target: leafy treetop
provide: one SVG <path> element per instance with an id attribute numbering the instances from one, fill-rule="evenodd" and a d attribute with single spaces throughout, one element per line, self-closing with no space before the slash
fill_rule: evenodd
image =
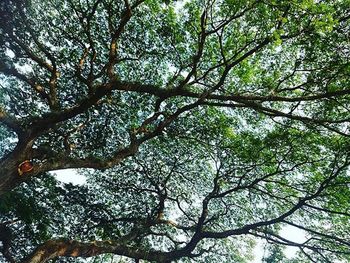
<path id="1" fill-rule="evenodd" d="M 349 129 L 350 13 L 348 0 L 320 1 L 208 0 L 204 1 L 108 0 L 3 0 L 0 4 L 0 173 L 0 260 L 11 262 L 45 262 L 58 257 L 60 262 L 79 262 L 81 258 L 92 257 L 101 262 L 121 255 L 131 259 L 158 262 L 208 262 L 221 260 L 225 262 L 250 262 L 257 239 L 268 243 L 264 262 L 330 262 L 350 260 Z M 50 171 L 76 167 L 88 180 L 84 185 L 65 184 L 57 181 Z M 281 234 L 286 226 L 297 228 L 304 233 L 305 242 L 297 242 Z M 286 259 L 283 253 L 284 246 L 296 247 L 299 251 L 293 259 Z M 33 163 L 34 169 L 21 175 L 19 165 L 27 159 Z"/>

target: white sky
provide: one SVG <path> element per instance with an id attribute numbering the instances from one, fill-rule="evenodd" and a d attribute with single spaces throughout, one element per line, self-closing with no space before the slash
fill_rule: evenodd
<path id="1" fill-rule="evenodd" d="M 75 185 L 82 185 L 86 183 L 86 177 L 76 172 L 75 169 L 66 169 L 62 170 L 57 170 L 52 172 L 52 174 L 54 174 L 57 180 L 66 183 L 71 183 Z"/>

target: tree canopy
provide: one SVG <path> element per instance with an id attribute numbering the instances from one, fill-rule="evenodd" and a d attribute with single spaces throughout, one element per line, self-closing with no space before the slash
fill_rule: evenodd
<path id="1" fill-rule="evenodd" d="M 140 0 L 1 0 L 0 7 L 0 262 L 7 262 L 87 262 L 86 258 L 93 257 L 94 262 L 173 262 L 251 262 L 256 242 L 265 242 L 267 250 L 263 262 L 350 262 L 350 256 L 350 29 L 350 0 L 268 0 L 194 0 L 180 1 Z M 73 168 L 86 177 L 86 183 L 77 185 L 58 181 L 51 171 Z M 288 226 L 303 232 L 305 242 L 298 242 L 281 233 Z M 299 251 L 291 258 L 286 258 L 282 250 L 289 246 Z"/>

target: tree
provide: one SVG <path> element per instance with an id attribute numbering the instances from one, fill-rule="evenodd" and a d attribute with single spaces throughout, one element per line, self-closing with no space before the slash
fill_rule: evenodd
<path id="1" fill-rule="evenodd" d="M 62 1 L 4 0 L 0 4 L 0 85 L 0 165 L 0 233 L 2 261 L 15 262 L 44 262 L 56 258 L 61 262 L 80 262 L 80 258 L 95 257 L 100 263 L 119 255 L 137 261 L 169 262 L 177 260 L 181 262 L 249 262 L 255 242 L 258 238 L 273 244 L 269 258 L 283 258 L 283 246 L 297 247 L 300 253 L 291 261 L 302 262 L 333 262 L 350 260 L 349 120 L 350 90 L 349 0 L 315 1 L 210 0 L 206 1 L 104 0 L 66 0 Z M 58 182 L 50 171 L 74 168 L 87 177 L 87 183 L 80 186 Z M 279 234 L 286 225 L 304 230 L 306 242 L 298 243 Z"/>

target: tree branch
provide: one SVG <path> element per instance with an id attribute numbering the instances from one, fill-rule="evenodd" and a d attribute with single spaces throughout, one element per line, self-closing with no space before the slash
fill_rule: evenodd
<path id="1" fill-rule="evenodd" d="M 20 124 L 20 122 L 14 117 L 10 115 L 0 106 L 0 122 L 16 133 L 19 137 L 23 136 L 25 132 L 24 131 Z"/>
<path id="2" fill-rule="evenodd" d="M 52 259 L 59 257 L 80 257 L 85 258 L 103 254 L 110 253 L 133 258 L 136 259 L 142 259 L 150 261 L 163 262 L 169 262 L 167 253 L 150 249 L 141 248 L 140 246 L 135 247 L 126 245 L 117 241 L 104 241 L 82 242 L 71 240 L 51 240 L 46 242 L 33 251 L 30 255 L 21 261 L 21 263 L 44 263 Z"/>

